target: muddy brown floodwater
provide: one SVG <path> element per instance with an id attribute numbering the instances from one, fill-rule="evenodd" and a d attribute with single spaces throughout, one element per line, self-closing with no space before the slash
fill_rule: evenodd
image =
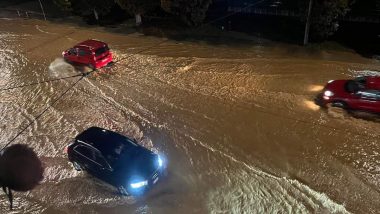
<path id="1" fill-rule="evenodd" d="M 327 80 L 365 75 L 376 75 L 380 65 L 378 61 L 363 58 L 350 51 L 307 50 L 300 47 L 260 40 L 256 42 L 216 44 L 206 40 L 190 41 L 171 40 L 141 53 L 136 53 L 165 39 L 134 33 L 114 33 L 107 29 L 34 20 L 0 19 L 0 84 L 2 88 L 76 74 L 78 70 L 59 58 L 62 51 L 85 39 L 96 38 L 108 42 L 117 59 L 124 59 L 102 73 L 96 73 L 84 79 L 13 143 L 27 143 L 39 154 L 45 166 L 44 181 L 35 189 L 27 193 L 15 193 L 14 213 L 272 213 L 380 213 L 380 126 L 379 121 L 354 117 L 343 112 L 319 109 L 312 101 Z M 76 134 L 93 125 L 114 130 L 138 139 L 140 143 L 165 155 L 170 173 L 144 197 L 122 197 L 111 187 L 82 172 L 76 172 L 68 162 L 64 148 Z M 0 145 L 4 145 L 75 81 L 79 77 L 0 92 Z M 8 213 L 8 203 L 4 194 L 0 194 L 0 213 Z"/>

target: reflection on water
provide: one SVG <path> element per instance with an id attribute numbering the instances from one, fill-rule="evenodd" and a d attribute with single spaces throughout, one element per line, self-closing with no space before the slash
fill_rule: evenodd
<path id="1" fill-rule="evenodd" d="M 323 111 L 311 101 L 329 79 L 347 78 L 379 70 L 380 65 L 350 53 L 338 52 L 334 55 L 316 54 L 304 56 L 302 48 L 273 43 L 266 46 L 211 45 L 201 41 L 168 42 L 140 54 L 132 54 L 163 41 L 159 38 L 141 36 L 137 33 L 127 34 L 106 32 L 101 29 L 89 29 L 76 26 L 55 24 L 33 20 L 0 20 L 0 47 L 1 85 L 8 86 L 47 80 L 53 77 L 71 76 L 86 68 L 78 68 L 66 63 L 59 55 L 62 51 L 89 37 L 107 41 L 115 54 L 116 60 L 124 59 L 112 67 L 85 78 L 56 105 L 48 110 L 36 123 L 17 139 L 15 143 L 26 143 L 34 148 L 45 164 L 45 176 L 41 185 L 27 194 L 16 193 L 15 213 L 132 213 L 347 213 L 375 213 L 380 209 L 379 178 L 380 145 L 378 141 L 379 121 L 358 119 L 336 109 Z M 166 156 L 169 167 L 168 175 L 144 197 L 120 197 L 114 188 L 82 172 L 76 172 L 68 162 L 64 149 L 74 136 L 90 126 L 99 126 L 114 130 L 137 139 L 143 145 Z M 75 81 L 77 77 L 69 79 L 0 92 L 1 145 L 3 145 Z M 7 212 L 8 206 L 5 196 L 0 195 L 0 212 Z"/>
<path id="2" fill-rule="evenodd" d="M 310 85 L 308 88 L 309 91 L 314 92 L 319 92 L 323 90 L 324 86 L 320 85 Z"/>
<path id="3" fill-rule="evenodd" d="M 304 100 L 304 102 L 305 106 L 311 110 L 316 111 L 320 110 L 320 106 L 317 105 L 317 103 L 316 105 L 314 101 L 308 100 Z"/>

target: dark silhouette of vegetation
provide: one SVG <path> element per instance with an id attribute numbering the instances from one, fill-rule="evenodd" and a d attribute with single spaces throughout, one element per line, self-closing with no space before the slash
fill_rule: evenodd
<path id="1" fill-rule="evenodd" d="M 2 0 L 1 2 L 0 0 L 0 7 L 5 7 L 13 5 L 15 5 L 29 1 L 31 0 L 16 0 L 6 1 Z"/>
<path id="2" fill-rule="evenodd" d="M 117 4 L 112 0 L 54 0 L 54 3 L 60 8 L 64 11 L 69 11 L 76 15 L 77 15 L 83 18 L 87 23 L 92 24 L 96 22 L 102 17 L 108 16 L 110 14 Z"/>
<path id="3" fill-rule="evenodd" d="M 257 4 L 258 0 L 150 0 L 53 0 L 54 3 L 64 10 L 84 18 L 90 24 L 112 24 L 123 20 L 128 17 L 127 13 L 136 17 L 136 25 L 140 25 L 144 16 L 154 15 L 154 17 L 161 16 L 168 20 L 167 24 L 174 23 L 178 24 L 177 19 L 190 26 L 196 26 L 201 24 L 205 20 L 206 16 L 216 18 L 228 14 L 227 8 L 231 6 L 245 8 L 251 4 L 257 7 L 270 10 L 277 9 L 281 10 L 284 9 L 299 15 L 293 18 L 281 17 L 274 17 L 255 14 L 253 16 L 265 22 L 278 19 L 280 24 L 264 26 L 264 30 L 270 32 L 271 29 L 280 33 L 279 35 L 269 35 L 282 38 L 289 35 L 281 35 L 281 29 L 273 29 L 279 25 L 284 29 L 295 29 L 298 31 L 291 34 L 289 40 L 294 39 L 299 40 L 299 37 L 304 35 L 310 0 L 293 0 L 267 1 Z M 364 1 L 354 0 L 313 0 L 310 19 L 310 41 L 321 41 L 332 37 L 343 25 L 348 26 L 340 20 L 347 15 L 352 16 L 379 17 L 380 12 L 380 0 L 368 0 Z M 238 20 L 223 25 L 223 29 L 227 25 L 227 29 L 236 28 L 232 25 L 238 25 L 242 26 L 240 22 L 246 23 L 249 21 L 243 19 L 250 19 L 242 13 Z M 220 8 L 216 11 L 208 11 L 210 6 L 213 2 L 213 8 Z M 244 27 L 244 31 L 250 31 L 250 25 Z M 272 7 L 274 2 L 279 7 Z M 299 25 L 296 29 L 293 25 Z M 261 24 L 259 23 L 252 23 L 255 25 Z M 171 26 L 176 27 L 174 24 Z"/>
<path id="4" fill-rule="evenodd" d="M 356 0 L 296 0 L 288 0 L 287 3 L 290 8 L 297 8 L 300 15 L 300 19 L 302 22 L 306 22 L 308 13 L 309 4 L 312 2 L 311 20 L 310 26 L 311 30 L 310 31 L 311 35 L 310 36 L 312 40 L 316 41 L 325 39 L 334 34 L 339 28 L 339 18 L 343 17 L 350 11 L 350 7 Z"/>
<path id="5" fill-rule="evenodd" d="M 190 26 L 196 26 L 201 24 L 205 18 L 209 7 L 212 2 L 212 0 L 161 0 L 161 5 L 162 7 L 165 11 L 181 18 L 181 20 Z"/>
<path id="6" fill-rule="evenodd" d="M 312 9 L 311 18 L 311 37 L 315 40 L 322 40 L 332 35 L 337 31 L 339 27 L 339 23 L 338 19 L 345 16 L 349 10 L 351 3 L 352 5 L 352 0 L 314 0 Z"/>
<path id="7" fill-rule="evenodd" d="M 64 11 L 72 11 L 71 2 L 70 0 L 53 0 L 53 1 L 58 7 Z"/>
<path id="8" fill-rule="evenodd" d="M 36 187 L 43 178 L 43 172 L 44 170 L 41 162 L 34 151 L 26 145 L 21 144 L 17 144 L 9 147 L 4 150 L 0 157 L 0 184 L 3 190 L 6 194 L 10 202 L 10 209 L 12 209 L 13 203 L 13 196 L 12 191 L 18 191 L 23 192 L 31 190 Z"/>
<path id="9" fill-rule="evenodd" d="M 115 0 L 118 5 L 125 10 L 130 14 L 135 16 L 136 20 L 136 25 L 141 25 L 142 23 L 142 18 L 141 16 L 149 11 L 151 11 L 160 6 L 160 1 L 158 0 Z"/>

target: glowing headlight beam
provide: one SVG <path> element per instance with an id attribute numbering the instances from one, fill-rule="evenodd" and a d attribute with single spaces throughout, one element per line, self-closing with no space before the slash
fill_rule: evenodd
<path id="1" fill-rule="evenodd" d="M 144 181 L 133 183 L 130 184 L 132 188 L 137 189 L 135 188 L 140 188 L 147 185 L 148 183 L 147 179 L 146 181 L 145 179 Z"/>
<path id="2" fill-rule="evenodd" d="M 163 166 L 163 161 L 161 157 L 159 155 L 158 158 L 158 164 L 160 168 Z"/>
<path id="3" fill-rule="evenodd" d="M 324 93 L 324 96 L 330 97 L 334 95 L 334 93 L 328 90 L 327 89 Z"/>

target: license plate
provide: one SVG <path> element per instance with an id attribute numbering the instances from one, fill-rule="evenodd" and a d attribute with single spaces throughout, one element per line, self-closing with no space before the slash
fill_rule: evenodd
<path id="1" fill-rule="evenodd" d="M 155 184 L 158 180 L 159 178 L 158 177 L 153 180 L 153 184 Z"/>

